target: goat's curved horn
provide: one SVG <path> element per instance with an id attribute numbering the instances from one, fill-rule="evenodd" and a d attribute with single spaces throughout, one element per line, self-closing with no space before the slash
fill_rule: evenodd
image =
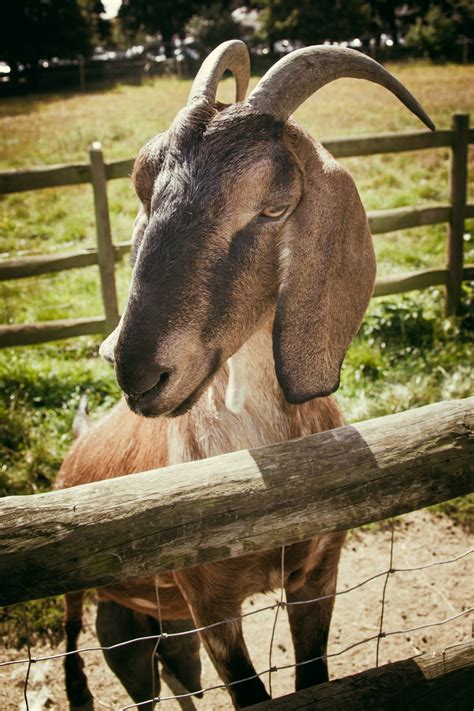
<path id="1" fill-rule="evenodd" d="M 323 86 L 336 79 L 346 77 L 364 79 L 380 84 L 397 96 L 402 103 L 417 116 L 433 131 L 435 126 L 420 104 L 404 86 L 385 68 L 369 57 L 355 50 L 339 47 L 321 45 L 300 49 L 278 61 L 264 76 L 248 98 L 247 103 L 260 112 L 270 114 L 284 121 L 310 96 Z"/>
<path id="2" fill-rule="evenodd" d="M 210 103 L 214 103 L 218 84 L 225 71 L 229 70 L 233 73 L 236 83 L 236 102 L 244 101 L 250 76 L 250 60 L 248 50 L 244 42 L 237 40 L 231 40 L 221 44 L 210 53 L 201 66 L 194 80 L 188 99 L 188 105 L 206 98 Z"/>

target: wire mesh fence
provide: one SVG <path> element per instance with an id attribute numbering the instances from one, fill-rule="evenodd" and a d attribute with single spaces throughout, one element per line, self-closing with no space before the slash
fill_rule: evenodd
<path id="1" fill-rule="evenodd" d="M 440 618 L 438 608 L 431 614 L 426 596 L 417 600 L 426 620 L 420 624 L 409 624 L 392 627 L 387 621 L 388 590 L 392 587 L 402 590 L 408 586 L 416 597 L 417 590 L 410 581 L 410 576 L 415 576 L 419 586 L 422 582 L 420 577 L 428 571 L 435 572 L 448 566 L 452 577 L 456 580 L 460 565 L 472 564 L 473 548 L 469 548 L 430 562 L 418 562 L 407 565 L 396 564 L 401 556 L 397 555 L 396 546 L 398 525 L 390 521 L 388 525 L 388 538 L 384 542 L 387 566 L 330 595 L 303 600 L 289 601 L 285 599 L 285 546 L 281 550 L 281 581 L 277 599 L 271 603 L 244 611 L 240 616 L 219 620 L 211 625 L 178 632 L 166 632 L 166 621 L 161 619 L 161 610 L 158 584 L 156 587 L 157 616 L 159 621 L 159 633 L 130 639 L 120 643 L 107 646 L 95 645 L 83 646 L 74 651 L 35 655 L 29 642 L 26 655 L 18 659 L 5 659 L 0 662 L 0 672 L 18 664 L 24 669 L 23 688 L 24 710 L 37 711 L 28 696 L 32 669 L 40 664 L 62 659 L 73 654 L 82 654 L 87 663 L 87 656 L 97 652 L 128 647 L 133 655 L 133 646 L 140 642 L 153 640 L 154 644 L 150 667 L 153 683 L 153 695 L 141 702 L 117 706 L 109 703 L 107 699 L 95 697 L 95 703 L 105 708 L 114 708 L 123 711 L 148 705 L 176 701 L 182 705 L 193 697 L 196 692 L 161 694 L 155 681 L 154 657 L 158 654 L 160 641 L 173 637 L 198 634 L 211 628 L 248 620 L 264 614 L 273 616 L 267 658 L 268 662 L 253 675 L 229 684 L 217 683 L 205 684 L 201 690 L 211 700 L 211 693 L 259 677 L 266 681 L 268 690 L 272 695 L 274 674 L 311 663 L 323 657 L 309 659 L 302 662 L 276 661 L 276 630 L 280 613 L 291 606 L 302 605 L 316 605 L 323 600 L 333 597 L 337 600 L 350 596 L 354 593 L 364 595 L 369 585 L 377 581 L 382 585 L 378 603 L 376 630 L 369 634 L 361 634 L 349 644 L 341 644 L 336 650 L 332 644 L 324 658 L 328 660 L 337 660 L 352 651 L 367 645 L 374 646 L 371 666 L 379 666 L 385 639 L 411 635 L 417 632 L 447 626 L 471 615 L 474 608 L 463 604 L 460 609 L 445 598 L 445 606 L 452 612 Z M 427 547 L 427 554 L 436 555 L 436 551 Z M 436 595 L 444 595 L 440 587 Z M 450 641 L 456 645 L 455 635 Z M 361 623 L 361 632 L 365 627 Z M 401 609 L 402 620 L 404 615 Z"/>

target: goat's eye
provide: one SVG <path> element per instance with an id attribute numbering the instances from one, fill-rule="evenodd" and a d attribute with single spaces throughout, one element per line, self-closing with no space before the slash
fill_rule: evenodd
<path id="1" fill-rule="evenodd" d="M 280 207 L 275 207 L 271 206 L 271 207 L 264 208 L 260 214 L 262 217 L 273 218 L 277 218 L 282 216 L 286 212 L 287 208 L 286 206 Z"/>

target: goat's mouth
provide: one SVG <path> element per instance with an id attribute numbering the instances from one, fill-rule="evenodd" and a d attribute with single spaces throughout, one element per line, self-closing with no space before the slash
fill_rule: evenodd
<path id="1" fill-rule="evenodd" d="M 125 397 L 128 407 L 136 414 L 144 417 L 151 418 L 162 416 L 172 418 L 185 414 L 195 405 L 209 385 L 220 366 L 219 358 L 216 353 L 212 359 L 208 373 L 198 385 L 182 400 L 177 404 L 171 403 L 171 396 L 163 397 L 163 384 L 159 382 L 149 390 L 138 397 L 125 394 Z"/>

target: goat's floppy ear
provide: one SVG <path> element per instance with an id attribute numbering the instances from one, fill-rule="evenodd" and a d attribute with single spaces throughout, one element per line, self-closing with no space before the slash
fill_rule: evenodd
<path id="1" fill-rule="evenodd" d="M 292 403 L 301 403 L 318 396 L 326 396 L 339 387 L 340 370 L 346 351 L 359 328 L 373 291 L 375 276 L 375 257 L 366 215 L 352 178 L 323 148 L 306 139 L 303 146 L 304 191 L 298 206 L 285 225 L 281 250 L 281 279 L 273 331 L 273 347 L 277 377 L 287 400 Z"/>

